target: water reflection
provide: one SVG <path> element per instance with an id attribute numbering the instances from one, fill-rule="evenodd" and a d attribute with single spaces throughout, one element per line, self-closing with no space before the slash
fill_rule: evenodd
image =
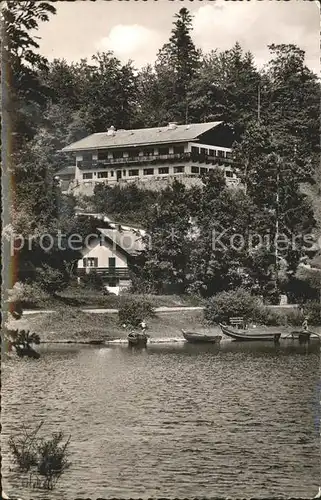
<path id="1" fill-rule="evenodd" d="M 72 468 L 62 479 L 60 487 L 48 495 L 36 491 L 31 495 L 34 499 L 89 497 L 94 498 L 203 497 L 268 498 L 293 497 L 314 497 L 319 485 L 319 432 L 316 424 L 319 381 L 319 344 L 313 341 L 305 346 L 289 340 L 276 345 L 272 342 L 239 342 L 222 341 L 220 345 L 194 344 L 179 342 L 152 342 L 144 350 L 128 349 L 126 345 L 100 346 L 51 345 L 41 346 L 42 357 L 35 362 L 23 360 L 5 362 L 2 385 L 3 481 L 6 491 L 18 490 L 21 497 L 29 498 L 31 493 L 20 488 L 19 478 L 11 473 L 7 443 L 10 433 L 17 434 L 23 420 L 29 427 L 45 419 L 47 432 L 59 429 L 72 434 L 71 451 Z"/>
<path id="2" fill-rule="evenodd" d="M 299 345 L 298 341 L 288 340 L 283 340 L 279 343 L 267 341 L 254 341 L 240 342 L 227 340 L 223 340 L 220 344 L 202 343 L 191 343 L 182 341 L 177 339 L 176 341 L 160 342 L 155 341 L 148 344 L 146 348 L 128 348 L 127 345 L 112 345 L 100 348 L 103 352 L 106 348 L 115 349 L 135 354 L 142 353 L 154 354 L 161 353 L 178 353 L 195 356 L 201 353 L 210 353 L 214 355 L 222 354 L 231 352 L 238 353 L 245 353 L 260 357 L 269 354 L 273 355 L 282 354 L 318 354 L 320 351 L 320 343 L 318 339 L 313 339 L 308 343 Z"/>

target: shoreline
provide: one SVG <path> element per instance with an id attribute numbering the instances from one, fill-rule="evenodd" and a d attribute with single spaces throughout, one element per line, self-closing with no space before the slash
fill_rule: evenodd
<path id="1" fill-rule="evenodd" d="M 35 311 L 24 314 L 20 320 L 11 319 L 6 326 L 10 329 L 28 330 L 39 335 L 41 344 L 62 344 L 105 345 L 126 342 L 130 329 L 123 328 L 119 321 L 117 314 L 101 311 L 97 314 L 89 310 L 84 310 L 71 307 L 65 307 L 47 314 L 42 314 Z M 211 326 L 203 319 L 203 308 L 198 306 L 163 307 L 156 308 L 156 315 L 146 319 L 151 343 L 156 339 L 179 339 L 181 335 L 181 330 L 186 329 L 208 334 L 221 334 L 220 326 Z M 284 335 L 297 328 L 291 325 L 279 325 L 270 328 L 277 328 Z M 319 331 L 321 327 L 313 327 Z"/>
<path id="2" fill-rule="evenodd" d="M 94 314 L 71 308 L 66 308 L 51 314 L 37 314 L 23 315 L 21 319 L 17 320 L 12 319 L 7 326 L 10 329 L 28 330 L 39 335 L 41 343 L 72 343 L 93 344 L 104 343 L 119 340 L 126 341 L 130 330 L 123 328 L 118 319 L 118 315 L 106 313 Z M 148 334 L 153 338 L 159 338 L 164 337 L 164 331 L 169 338 L 179 337 L 181 333 L 181 329 L 186 329 L 186 327 L 200 331 L 210 330 L 204 323 L 202 310 L 194 309 L 170 311 L 161 311 L 151 318 L 146 318 L 148 329 Z"/>

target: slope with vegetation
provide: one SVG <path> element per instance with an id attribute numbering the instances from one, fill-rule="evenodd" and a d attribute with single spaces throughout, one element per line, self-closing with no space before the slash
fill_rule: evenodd
<path id="1" fill-rule="evenodd" d="M 177 182 L 156 194 L 133 186 L 125 189 L 98 187 L 91 202 L 94 211 L 112 213 L 122 219 L 138 222 L 148 230 L 155 244 L 141 256 L 141 261 L 133 270 L 133 290 L 159 294 L 171 292 L 197 294 L 205 298 L 241 286 L 273 302 L 281 290 L 294 301 L 315 299 L 319 292 L 319 284 L 301 276 L 300 280 L 308 283 L 304 298 L 299 293 L 297 270 L 300 259 L 304 253 L 303 236 L 320 230 L 315 219 L 319 217 L 309 197 L 300 189 L 303 183 L 313 192 L 319 169 L 319 86 L 317 77 L 305 64 L 304 51 L 291 44 L 271 45 L 269 62 L 263 72 L 257 69 L 253 56 L 237 43 L 229 50 L 203 53 L 195 46 L 192 37 L 192 18 L 184 6 L 175 17 L 170 39 L 159 51 L 155 64 L 136 71 L 132 62 L 123 65 L 111 52 L 94 54 L 92 59 L 68 64 L 65 60 L 47 61 L 39 55 L 35 32 L 39 23 L 49 21 L 55 10 L 53 3 L 26 1 L 22 3 L 7 1 L 2 8 L 4 36 L 2 57 L 8 78 L 3 79 L 5 87 L 3 109 L 4 122 L 9 126 L 12 139 L 4 145 L 4 180 L 8 185 L 11 175 L 16 189 L 5 202 L 12 210 L 4 212 L 6 234 L 19 234 L 32 243 L 31 252 L 26 246 L 16 251 L 13 262 L 16 273 L 8 274 L 5 284 L 9 288 L 18 280 L 30 286 L 37 286 L 53 296 L 66 288 L 72 279 L 79 253 L 57 248 L 43 249 L 38 237 L 45 234 L 55 242 L 60 234 L 85 233 L 91 229 L 89 223 L 74 216 L 77 201 L 71 196 L 62 195 L 54 180 L 55 172 L 68 163 L 58 151 L 64 146 L 91 133 L 105 130 L 112 124 L 117 128 L 162 126 L 173 120 L 180 123 L 220 120 L 232 123 L 236 131 L 235 160 L 246 189 L 241 192 L 228 191 L 219 173 L 204 177 L 200 186 L 185 187 Z M 240 234 L 247 238 L 255 233 L 275 235 L 277 219 L 280 231 L 302 236 L 296 249 L 283 248 L 276 266 L 274 245 L 264 250 L 257 248 L 213 248 L 213 233 L 219 226 L 226 230 L 221 241 L 226 245 L 234 235 Z M 261 105 L 257 107 L 259 90 Z"/>

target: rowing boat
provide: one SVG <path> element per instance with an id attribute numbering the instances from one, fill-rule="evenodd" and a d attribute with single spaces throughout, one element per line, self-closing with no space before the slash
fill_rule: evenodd
<path id="1" fill-rule="evenodd" d="M 286 338 L 290 338 L 289 337 L 293 340 L 298 339 L 300 343 L 305 343 L 310 341 L 310 338 L 317 338 L 320 342 L 321 338 L 320 334 L 313 332 L 309 330 L 295 330 L 286 336 Z"/>
<path id="2" fill-rule="evenodd" d="M 195 343 L 219 343 L 222 337 L 219 335 L 211 335 L 203 334 L 195 332 L 189 332 L 182 329 L 182 333 L 184 337 L 188 342 Z"/>
<path id="3" fill-rule="evenodd" d="M 272 331 L 274 332 L 263 332 L 258 329 L 235 329 L 232 327 L 220 323 L 220 327 L 223 333 L 234 340 L 243 341 L 271 341 L 278 342 L 281 336 L 281 332 Z"/>
<path id="4" fill-rule="evenodd" d="M 129 347 L 130 346 L 131 347 L 135 346 L 140 347 L 145 347 L 147 344 L 148 336 L 144 333 L 142 333 L 130 332 L 127 337 Z"/>

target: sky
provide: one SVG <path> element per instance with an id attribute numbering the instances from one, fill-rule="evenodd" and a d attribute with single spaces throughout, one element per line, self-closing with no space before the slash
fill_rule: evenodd
<path id="1" fill-rule="evenodd" d="M 155 61 L 157 51 L 169 38 L 175 13 L 184 5 L 193 15 L 193 26 L 192 37 L 196 46 L 206 52 L 215 49 L 222 50 L 229 49 L 238 41 L 244 49 L 252 52 L 259 67 L 263 66 L 269 59 L 268 45 L 274 43 L 293 43 L 306 51 L 306 64 L 320 76 L 320 14 L 317 0 L 241 0 L 237 1 L 225 0 L 146 0 L 115 0 L 111 1 L 99 0 L 95 2 L 79 0 L 75 2 L 56 2 L 57 14 L 51 17 L 49 22 L 40 24 L 37 35 L 41 37 L 40 44 L 40 52 L 50 60 L 57 58 L 63 58 L 70 62 L 88 58 L 98 51 L 112 51 L 124 64 L 130 59 L 134 61 L 134 66 L 138 68 Z"/>

